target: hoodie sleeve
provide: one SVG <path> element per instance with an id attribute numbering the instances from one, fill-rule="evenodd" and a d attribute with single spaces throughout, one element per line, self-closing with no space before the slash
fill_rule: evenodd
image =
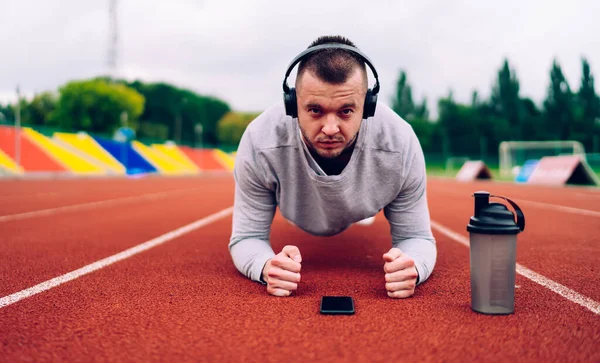
<path id="1" fill-rule="evenodd" d="M 384 208 L 384 213 L 390 224 L 392 239 L 392 246 L 398 248 L 404 253 L 413 258 L 419 275 L 417 283 L 420 284 L 426 281 L 432 273 L 436 262 L 437 254 L 436 242 L 432 233 L 426 192 L 427 182 L 424 156 L 417 137 L 413 132 L 406 156 L 401 164 L 406 172 L 405 180 L 396 198 Z"/>
<path id="2" fill-rule="evenodd" d="M 269 242 L 271 226 L 276 209 L 276 203 L 275 192 L 266 185 L 256 155 L 252 142 L 251 127 L 248 127 L 244 133 L 239 145 L 234 168 L 234 173 L 235 186 L 232 231 L 228 247 L 234 264 L 238 271 L 250 279 L 265 284 L 262 280 L 262 270 L 267 260 L 276 256 Z"/>

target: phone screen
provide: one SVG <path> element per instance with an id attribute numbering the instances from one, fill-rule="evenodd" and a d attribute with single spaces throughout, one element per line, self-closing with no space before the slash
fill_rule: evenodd
<path id="1" fill-rule="evenodd" d="M 321 313 L 326 314 L 354 314 L 354 304 L 352 298 L 348 296 L 323 296 L 321 303 Z"/>

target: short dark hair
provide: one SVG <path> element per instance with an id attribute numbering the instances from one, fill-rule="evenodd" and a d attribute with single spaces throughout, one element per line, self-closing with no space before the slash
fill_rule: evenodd
<path id="1" fill-rule="evenodd" d="M 325 82 L 333 84 L 340 84 L 345 82 L 357 67 L 363 72 L 365 80 L 365 86 L 367 86 L 367 81 L 366 66 L 363 59 L 358 55 L 343 49 L 324 49 L 313 53 L 298 64 L 297 81 L 304 72 L 308 70 L 319 78 Z M 339 43 L 355 47 L 354 43 L 342 36 L 322 36 L 318 38 L 309 45 L 309 48 L 318 45 L 333 43 Z"/>

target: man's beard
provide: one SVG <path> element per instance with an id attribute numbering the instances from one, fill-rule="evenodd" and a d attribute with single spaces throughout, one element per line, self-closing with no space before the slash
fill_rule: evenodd
<path id="1" fill-rule="evenodd" d="M 320 157 L 326 159 L 334 159 L 341 155 L 343 152 L 352 147 L 357 138 L 358 132 L 354 134 L 350 142 L 349 142 L 341 149 L 329 150 L 319 149 L 307 135 L 304 129 L 299 125 L 301 132 L 305 142 L 310 150 L 315 153 Z M 320 135 L 316 138 L 315 142 L 344 142 L 345 138 L 341 135 L 337 135 L 330 137 Z"/>

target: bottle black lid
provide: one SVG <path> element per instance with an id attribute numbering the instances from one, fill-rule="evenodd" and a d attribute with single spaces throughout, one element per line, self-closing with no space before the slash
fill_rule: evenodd
<path id="1" fill-rule="evenodd" d="M 524 218 L 519 214 L 521 225 L 515 222 L 515 216 L 504 204 L 498 203 L 489 203 L 490 192 L 477 192 L 474 194 L 475 200 L 475 214 L 470 218 L 470 222 L 467 227 L 467 231 L 476 233 L 487 234 L 517 234 L 524 229 Z"/>

